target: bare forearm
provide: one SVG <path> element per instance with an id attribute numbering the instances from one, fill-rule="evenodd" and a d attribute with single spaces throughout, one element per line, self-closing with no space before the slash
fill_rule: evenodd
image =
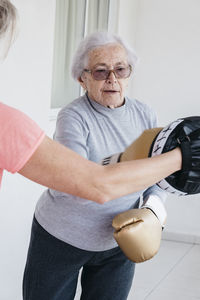
<path id="1" fill-rule="evenodd" d="M 44 140 L 30 159 L 19 172 L 22 175 L 37 183 L 58 191 L 66 193 L 70 193 L 77 196 L 93 200 L 98 202 L 101 197 L 103 198 L 103 194 L 99 185 L 98 180 L 96 180 L 96 174 L 101 173 L 103 167 L 91 162 L 87 160 L 68 148 L 46 137 Z"/>
<path id="2" fill-rule="evenodd" d="M 125 162 L 120 163 L 106 166 L 108 189 L 110 186 L 110 193 L 113 198 L 125 195 L 131 193 L 136 192 L 140 190 L 148 188 L 162 179 L 177 171 L 181 169 L 182 158 L 180 149 L 176 147 L 176 149 L 167 153 L 151 158 L 142 159 Z M 106 175 L 103 176 L 106 178 Z"/>
<path id="3" fill-rule="evenodd" d="M 69 149 L 57 143 L 46 137 L 44 141 L 32 157 L 18 173 L 38 183 L 50 188 L 63 192 L 68 193 L 100 203 L 104 203 L 115 198 L 149 187 L 165 177 L 181 168 L 181 157 L 180 150 L 176 149 L 166 154 L 161 155 L 157 157 L 125 162 L 113 165 L 101 166 L 85 159 Z"/>

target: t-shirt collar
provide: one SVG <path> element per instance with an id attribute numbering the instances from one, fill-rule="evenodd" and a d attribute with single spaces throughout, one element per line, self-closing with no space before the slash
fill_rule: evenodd
<path id="1" fill-rule="evenodd" d="M 102 105 L 99 103 L 95 101 L 90 98 L 89 97 L 87 93 L 86 92 L 85 96 L 89 103 L 93 108 L 94 109 L 100 113 L 104 115 L 119 115 L 126 110 L 126 104 L 127 100 L 125 96 L 125 99 L 124 104 L 122 106 L 114 108 L 110 108 Z"/>

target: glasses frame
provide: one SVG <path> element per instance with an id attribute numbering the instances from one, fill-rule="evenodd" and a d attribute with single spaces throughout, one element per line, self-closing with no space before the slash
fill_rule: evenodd
<path id="1" fill-rule="evenodd" d="M 111 73 L 115 73 L 114 74 L 117 79 L 124 79 L 129 78 L 132 72 L 132 67 L 133 66 L 129 65 L 126 67 L 129 68 L 130 72 L 128 76 L 124 77 L 120 77 L 114 72 L 116 71 L 114 67 L 114 69 L 107 70 L 108 72 L 108 74 L 106 78 L 104 79 L 96 79 L 93 74 L 94 73 L 94 69 L 84 69 L 83 72 L 85 72 L 90 73 L 93 79 L 97 81 L 101 81 L 106 80 L 108 79 Z"/>

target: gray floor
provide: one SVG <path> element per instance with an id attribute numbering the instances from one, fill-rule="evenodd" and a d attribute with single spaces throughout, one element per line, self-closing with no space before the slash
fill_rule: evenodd
<path id="1" fill-rule="evenodd" d="M 197 245 L 163 240 L 158 254 L 152 259 L 144 263 L 137 264 L 136 269 L 135 277 L 132 288 L 129 295 L 128 300 L 195 300 L 200 299 L 200 245 Z M 77 293 L 75 300 L 80 299 L 80 292 L 81 290 L 79 282 Z M 111 295 L 110 300 L 114 300 Z"/>
<path id="2" fill-rule="evenodd" d="M 138 264 L 136 269 L 135 278 L 128 300 L 145 300 L 143 299 L 152 300 L 193 300 L 200 299 L 200 245 L 197 245 L 182 243 L 167 241 L 162 241 L 159 253 L 151 260 L 141 264 Z"/>

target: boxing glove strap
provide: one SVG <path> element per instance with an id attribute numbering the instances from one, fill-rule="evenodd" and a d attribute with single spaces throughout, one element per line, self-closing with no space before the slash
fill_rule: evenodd
<path id="1" fill-rule="evenodd" d="M 149 195 L 144 201 L 141 207 L 141 209 L 143 208 L 147 208 L 151 210 L 156 215 L 159 220 L 161 224 L 162 228 L 164 228 L 166 221 L 167 217 L 167 213 L 162 201 L 161 200 L 157 195 Z"/>
<path id="2" fill-rule="evenodd" d="M 99 163 L 102 165 L 114 164 L 120 162 L 120 158 L 122 154 L 123 153 L 118 153 L 116 154 L 115 154 L 111 156 L 105 158 Z"/>

